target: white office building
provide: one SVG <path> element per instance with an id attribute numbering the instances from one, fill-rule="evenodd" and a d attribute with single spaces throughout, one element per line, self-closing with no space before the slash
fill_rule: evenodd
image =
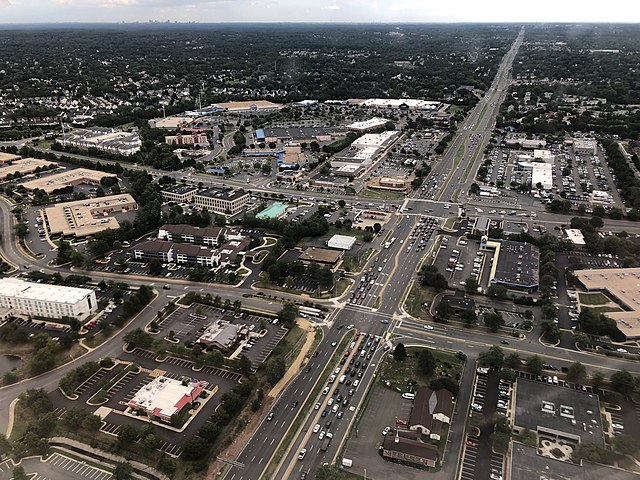
<path id="1" fill-rule="evenodd" d="M 0 308 L 10 308 L 14 314 L 30 315 L 35 317 L 54 318 L 71 317 L 82 321 L 97 311 L 97 303 L 95 291 L 91 289 L 42 284 L 28 282 L 14 278 L 2 278 L 0 282 Z"/>

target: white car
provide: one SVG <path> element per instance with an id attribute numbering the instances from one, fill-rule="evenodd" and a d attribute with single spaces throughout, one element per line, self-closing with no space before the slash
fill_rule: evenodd
<path id="1" fill-rule="evenodd" d="M 319 410 L 320 406 L 320 403 L 316 403 L 314 407 L 314 410 Z"/>
<path id="2" fill-rule="evenodd" d="M 432 330 L 435 328 L 431 325 L 425 325 L 424 328 L 428 330 Z"/>
<path id="3" fill-rule="evenodd" d="M 316 424 L 313 429 L 313 433 L 318 433 L 318 432 L 320 429 L 320 424 Z"/>
<path id="4" fill-rule="evenodd" d="M 477 373 L 481 375 L 485 375 L 488 374 L 489 369 L 485 367 L 479 367 L 481 368 L 477 368 Z"/>
<path id="5" fill-rule="evenodd" d="M 482 412 L 482 406 L 476 403 L 472 403 L 471 406 L 472 410 L 479 412 Z"/>
<path id="6" fill-rule="evenodd" d="M 382 432 L 383 436 L 385 436 L 391 431 L 391 427 L 387 426 L 386 426 Z"/>
<path id="7" fill-rule="evenodd" d="M 298 456 L 298 460 L 303 460 L 307 452 L 307 449 L 303 448 L 300 452 Z"/>
<path id="8" fill-rule="evenodd" d="M 626 349 L 622 348 L 618 348 L 617 347 L 616 352 L 621 353 L 628 353 L 628 351 Z"/>
<path id="9" fill-rule="evenodd" d="M 624 426 L 621 424 L 616 423 L 612 423 L 612 428 L 616 430 L 624 430 Z"/>
<path id="10" fill-rule="evenodd" d="M 322 440 L 325 436 L 325 431 L 321 431 L 318 437 L 319 440 Z"/>

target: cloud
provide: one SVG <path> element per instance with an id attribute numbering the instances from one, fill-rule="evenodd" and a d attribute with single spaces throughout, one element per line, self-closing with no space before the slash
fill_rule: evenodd
<path id="1" fill-rule="evenodd" d="M 340 10 L 341 8 L 340 6 L 333 4 L 335 5 L 327 5 L 323 7 L 322 8 L 326 10 Z"/>

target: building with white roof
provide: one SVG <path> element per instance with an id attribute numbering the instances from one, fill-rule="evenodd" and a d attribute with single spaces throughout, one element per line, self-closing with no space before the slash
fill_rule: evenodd
<path id="1" fill-rule="evenodd" d="M 585 244 L 585 240 L 583 235 L 580 229 L 566 229 L 565 232 L 567 236 L 567 237 L 574 245 L 579 246 L 584 246 Z"/>
<path id="2" fill-rule="evenodd" d="M 372 130 L 379 128 L 384 127 L 388 121 L 387 119 L 378 117 L 373 117 L 373 118 L 363 121 L 356 122 L 346 126 L 348 130 L 359 132 L 364 132 Z"/>
<path id="3" fill-rule="evenodd" d="M 343 250 L 350 250 L 354 245 L 356 241 L 356 237 L 343 235 L 333 235 L 327 242 L 327 247 Z"/>
<path id="4" fill-rule="evenodd" d="M 16 314 L 47 318 L 56 318 L 69 317 L 81 320 L 85 319 L 97 311 L 97 303 L 95 291 L 90 289 L 43 284 L 28 282 L 14 278 L 2 278 L 0 282 L 0 308 L 9 308 Z"/>
<path id="5" fill-rule="evenodd" d="M 202 392 L 207 384 L 207 381 L 200 381 L 188 378 L 181 380 L 172 379 L 162 376 L 155 378 L 149 383 L 141 388 L 126 405 L 134 410 L 142 412 L 151 418 L 166 422 L 170 422 L 173 415 L 177 415 L 182 411 L 184 407 L 194 402 Z"/>
<path id="6" fill-rule="evenodd" d="M 533 166 L 531 174 L 531 181 L 532 187 L 537 188 L 539 183 L 543 190 L 551 190 L 553 187 L 553 168 L 551 164 L 547 163 L 533 162 Z"/>
<path id="7" fill-rule="evenodd" d="M 595 155 L 597 151 L 597 143 L 595 139 L 589 138 L 573 138 L 573 149 L 575 153 Z"/>
<path id="8" fill-rule="evenodd" d="M 414 110 L 436 110 L 441 104 L 441 102 L 416 99 L 390 99 L 370 98 L 361 103 L 364 106 L 371 107 Z"/>

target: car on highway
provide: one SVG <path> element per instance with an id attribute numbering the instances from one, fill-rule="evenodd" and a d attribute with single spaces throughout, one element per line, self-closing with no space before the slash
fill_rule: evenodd
<path id="1" fill-rule="evenodd" d="M 336 347 L 337 343 L 336 341 L 332 342 L 331 345 L 332 347 Z"/>
<path id="2" fill-rule="evenodd" d="M 267 417 L 267 421 L 271 421 L 272 420 L 274 416 L 274 412 L 270 412 L 268 416 Z"/>
<path id="3" fill-rule="evenodd" d="M 325 437 L 325 432 L 324 430 L 320 432 L 318 436 L 318 439 L 321 440 Z"/>
<path id="4" fill-rule="evenodd" d="M 307 450 L 306 448 L 302 448 L 298 456 L 298 460 L 303 460 L 307 452 Z"/>
<path id="5" fill-rule="evenodd" d="M 318 433 L 321 427 L 320 424 L 316 424 L 313 429 L 313 433 Z"/>
<path id="6" fill-rule="evenodd" d="M 297 401 L 295 401 L 292 403 L 292 407 L 290 408 L 294 409 L 298 406 L 299 402 L 300 401 L 295 400 Z"/>
<path id="7" fill-rule="evenodd" d="M 319 410 L 320 406 L 320 403 L 316 403 L 314 407 L 314 410 Z"/>
<path id="8" fill-rule="evenodd" d="M 434 330 L 434 327 L 430 325 L 424 325 L 424 328 L 428 330 Z"/>

